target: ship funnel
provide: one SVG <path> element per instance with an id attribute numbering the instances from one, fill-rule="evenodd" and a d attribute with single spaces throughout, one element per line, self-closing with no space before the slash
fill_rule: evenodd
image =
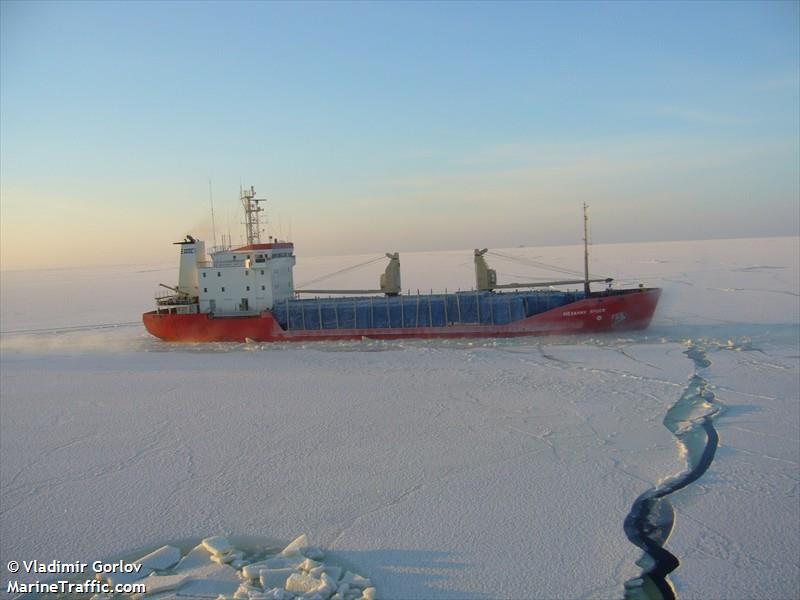
<path id="1" fill-rule="evenodd" d="M 484 291 L 486 290 L 490 291 L 497 285 L 497 280 L 496 271 L 489 268 L 487 263 L 483 255 L 489 251 L 485 248 L 481 250 L 474 248 L 474 258 L 476 282 L 476 289 Z"/>
<path id="2" fill-rule="evenodd" d="M 386 257 L 391 259 L 380 279 L 380 287 L 382 292 L 389 296 L 395 296 L 399 294 L 401 290 L 401 281 L 400 268 L 399 253 L 386 253 Z"/>
<path id="3" fill-rule="evenodd" d="M 187 235 L 185 240 L 180 242 L 174 243 L 181 247 L 179 270 L 179 279 L 177 288 L 177 292 L 181 295 L 192 297 L 197 297 L 199 290 L 198 263 L 205 262 L 205 244 L 203 241 L 194 239 L 191 235 Z"/>

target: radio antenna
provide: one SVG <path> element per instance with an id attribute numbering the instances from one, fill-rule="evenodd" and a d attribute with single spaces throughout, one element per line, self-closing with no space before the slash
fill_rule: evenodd
<path id="1" fill-rule="evenodd" d="M 211 212 L 212 230 L 213 243 L 215 248 L 217 247 L 216 235 L 215 226 L 215 219 L 213 199 L 212 186 L 211 178 L 208 178 L 209 192 L 209 196 Z"/>

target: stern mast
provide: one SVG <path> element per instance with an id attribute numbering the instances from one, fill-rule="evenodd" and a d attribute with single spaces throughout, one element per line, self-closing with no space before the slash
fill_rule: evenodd
<path id="1" fill-rule="evenodd" d="M 588 216 L 587 212 L 588 206 L 584 201 L 583 206 L 584 234 L 584 291 L 587 298 L 590 294 L 589 272 L 588 233 Z"/>

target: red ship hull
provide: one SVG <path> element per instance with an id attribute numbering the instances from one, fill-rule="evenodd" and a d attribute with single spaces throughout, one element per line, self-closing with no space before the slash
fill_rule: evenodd
<path id="1" fill-rule="evenodd" d="M 629 290 L 593 296 L 504 325 L 454 324 L 444 327 L 331 329 L 309 330 L 284 330 L 269 311 L 247 316 L 211 316 L 207 314 L 176 314 L 154 311 L 143 314 L 143 322 L 149 333 L 165 341 L 180 342 L 243 342 L 248 339 L 258 342 L 293 342 L 339 340 L 416 338 L 420 339 L 506 337 L 542 335 L 587 334 L 645 329 L 649 326 L 661 293 L 660 288 Z"/>

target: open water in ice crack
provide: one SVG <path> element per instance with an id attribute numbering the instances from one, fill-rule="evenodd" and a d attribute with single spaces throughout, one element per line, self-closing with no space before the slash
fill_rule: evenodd
<path id="1" fill-rule="evenodd" d="M 721 406 L 710 389 L 708 383 L 699 372 L 711 365 L 703 348 L 692 343 L 684 353 L 693 361 L 695 371 L 679 400 L 670 409 L 662 422 L 675 435 L 686 450 L 689 470 L 664 482 L 640 495 L 635 501 L 624 523 L 624 530 L 629 540 L 645 552 L 637 564 L 643 569 L 640 577 L 627 581 L 625 585 L 625 599 L 648 599 L 661 598 L 670 600 L 676 598 L 675 592 L 667 576 L 680 566 L 680 560 L 663 547 L 674 526 L 674 511 L 668 496 L 691 484 L 702 476 L 713 462 L 719 440 L 718 434 L 713 425 L 713 418 L 721 412 Z"/>

